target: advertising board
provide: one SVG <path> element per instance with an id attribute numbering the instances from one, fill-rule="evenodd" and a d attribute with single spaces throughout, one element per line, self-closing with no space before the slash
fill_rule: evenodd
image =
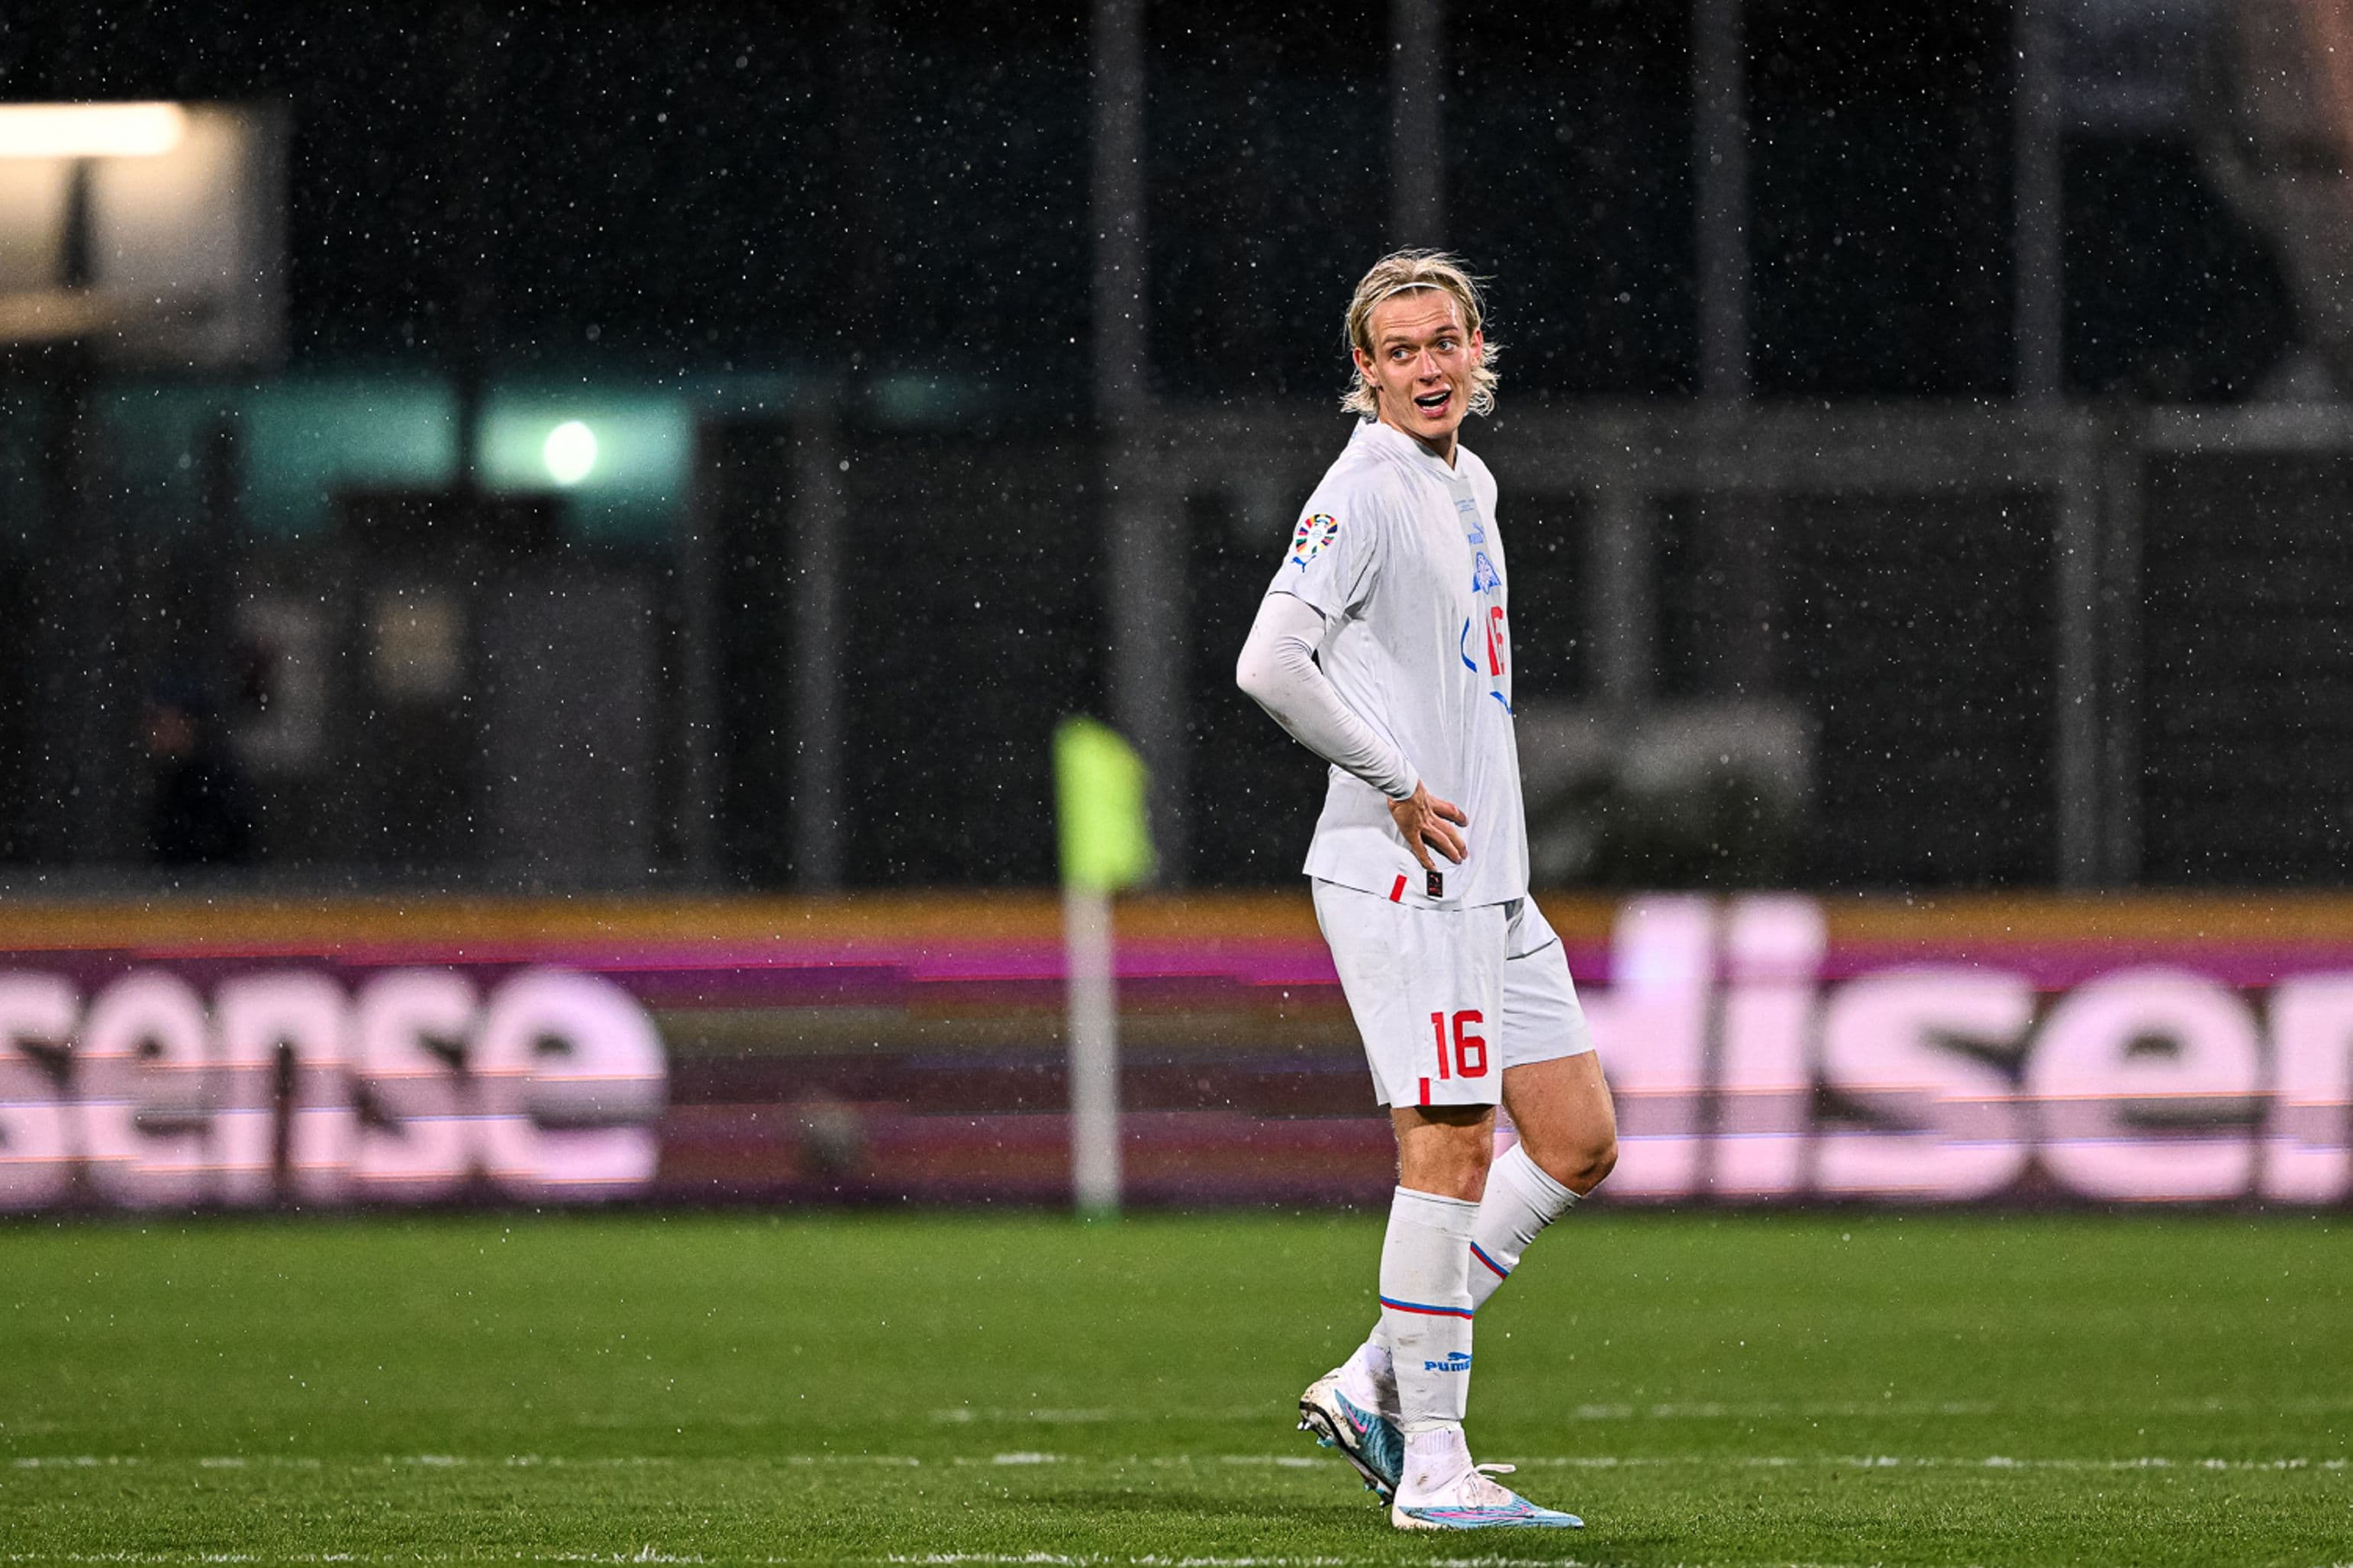
<path id="1" fill-rule="evenodd" d="M 1060 935 L 1050 897 L 1013 894 L 752 901 L 14 909 L 0 916 L 0 1207 L 15 1211 L 592 1201 L 1060 1202 L 1069 1193 Z M 1549 900 L 1619 1100 L 1622 1158 L 1603 1195 L 1616 1203 L 2232 1203 L 2333 1206 L 2353 1193 L 2353 901 L 1822 900 L 1778 895 Z M 1305 898 L 1268 894 L 1136 899 L 1120 910 L 1123 1143 L 1129 1199 L 1148 1204 L 1379 1202 L 1394 1176 L 1390 1138 Z"/>

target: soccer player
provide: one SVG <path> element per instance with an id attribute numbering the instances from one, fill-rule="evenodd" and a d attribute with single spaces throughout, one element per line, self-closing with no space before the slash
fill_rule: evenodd
<path id="1" fill-rule="evenodd" d="M 1511 1467 L 1474 1465 L 1463 1434 L 1474 1311 L 1507 1277 L 1535 1237 L 1604 1179 L 1616 1159 L 1614 1111 L 1558 939 L 1532 899 L 1514 731 L 1506 569 L 1492 475 L 1457 439 L 1465 416 L 1491 411 L 1496 380 L 1478 285 L 1457 259 L 1414 249 L 1385 257 L 1358 283 L 1345 321 L 1356 376 L 1344 405 L 1360 416 L 1348 445 L 1309 500 L 1237 663 L 1238 684 L 1330 767 L 1327 795 L 1305 863 L 1316 911 L 1398 1141 L 1399 1174 L 1379 1264 L 1380 1316 L 1369 1339 L 1302 1395 L 1302 1426 L 1344 1454 L 1388 1505 L 1397 1528 L 1577 1527 L 1577 1516 L 1533 1505 L 1488 1477 Z M 1519 1135 L 1501 1159 L 1493 1155 L 1499 1099 Z"/>

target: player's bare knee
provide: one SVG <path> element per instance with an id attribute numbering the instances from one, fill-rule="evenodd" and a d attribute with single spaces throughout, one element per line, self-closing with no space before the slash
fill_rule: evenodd
<path id="1" fill-rule="evenodd" d="M 1581 1197 L 1599 1186 L 1613 1171 L 1618 1160 L 1618 1143 L 1613 1130 L 1590 1149 L 1584 1168 L 1572 1178 L 1563 1183 Z"/>
<path id="2" fill-rule="evenodd" d="M 1612 1129 L 1594 1138 L 1569 1139 L 1529 1149 L 1530 1157 L 1543 1173 L 1581 1197 L 1589 1193 L 1609 1175 L 1618 1160 L 1618 1143 Z"/>

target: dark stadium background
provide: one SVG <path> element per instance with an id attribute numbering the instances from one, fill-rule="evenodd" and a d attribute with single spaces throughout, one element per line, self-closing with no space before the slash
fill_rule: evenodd
<path id="1" fill-rule="evenodd" d="M 491 774 L 529 774 L 554 742 L 455 721 L 417 738 L 433 766 L 375 765 L 364 700 L 342 693 L 311 772 L 257 781 L 259 826 L 244 865 L 172 873 L 234 886 L 861 888 L 1050 882 L 1051 836 L 1004 828 L 1047 800 L 1047 734 L 1064 713 L 1113 710 L 1103 426 L 1093 384 L 1089 16 L 1082 6 L 872 4 L 797 6 L 62 7 L 17 11 L 0 35 L 0 93 L 11 100 L 160 97 L 279 102 L 288 114 L 285 355 L 236 373 L 102 374 L 101 396 L 202 404 L 171 437 L 96 449 L 105 503 L 64 521 L 33 464 L 47 388 L 39 353 L 9 357 L 6 403 L 16 447 L 0 601 L 20 626 L 68 616 L 81 631 L 25 639 L 0 675 L 0 862 L 47 886 L 144 884 L 138 694 L 185 669 L 233 705 L 241 648 L 216 647 L 225 574 L 308 589 L 405 559 L 401 516 L 446 503 L 501 571 L 617 581 L 659 611 L 643 680 L 596 699 L 634 742 L 620 839 L 525 826 L 502 847 Z M 2353 673 L 2341 633 L 2350 563 L 2332 521 L 2353 469 L 2312 448 L 2250 457 L 2151 454 L 2139 479 L 2145 633 L 2112 652 L 2133 843 L 2091 855 L 2058 847 L 2050 496 L 1995 472 L 1926 501 L 1795 491 L 1765 501 L 1763 563 L 1709 530 L 1693 494 L 1655 498 L 1651 696 L 1787 700 L 1814 726 L 1807 807 L 1764 829 L 1736 810 L 1699 847 L 1630 838 L 1582 865 L 1591 884 L 1896 888 L 2337 883 L 2347 844 L 2335 711 Z M 2017 392 L 2014 25 L 2008 5 L 1903 7 L 1747 4 L 1749 410 L 2004 409 Z M 1573 6 L 1458 1 L 1444 7 L 1443 238 L 1491 274 L 1508 391 L 1495 439 L 1536 410 L 1702 410 L 1690 8 L 1662 0 Z M 1349 280 L 1390 239 L 1386 6 L 1199 3 L 1143 10 L 1149 396 L 1174 412 L 1281 408 L 1311 456 L 1335 440 L 1336 315 Z M 2145 105 L 2062 116 L 2063 400 L 2129 427 L 2142 407 L 2240 405 L 2284 363 L 2298 324 L 2271 241 L 2215 193 L 2178 98 L 2205 12 L 2158 9 L 2158 63 L 2097 31 L 2135 6 L 2073 10 L 2067 103 Z M 427 385 L 467 417 L 522 384 L 681 395 L 696 408 L 691 499 L 626 528 L 586 530 L 561 494 L 510 498 L 539 521 L 508 528 L 427 476 L 327 498 L 334 520 L 290 540 L 251 478 L 275 460 L 255 404 L 334 378 Z M 1181 733 L 1145 746 L 1175 793 L 1241 792 L 1169 838 L 1168 885 L 1287 885 L 1317 786 L 1314 769 L 1229 687 L 1229 666 L 1281 525 L 1198 493 L 1169 514 Z M 1591 510 L 1523 458 L 1514 476 L 1524 693 L 1573 706 L 1600 694 L 1583 586 L 1593 576 Z M 820 413 L 843 472 L 837 715 L 818 721 L 792 678 L 797 463 Z M 795 840 L 795 758 L 814 743 L 830 754 L 828 850 Z M 210 480 L 167 495 L 150 471 L 192 446 Z M 690 583 L 676 518 L 691 509 L 714 554 Z M 596 693 L 586 668 L 549 677 L 550 700 Z M 2217 584 L 2245 599 L 2234 619 L 2200 625 Z M 1765 624 L 1781 641 L 1756 658 L 1741 627 Z"/>

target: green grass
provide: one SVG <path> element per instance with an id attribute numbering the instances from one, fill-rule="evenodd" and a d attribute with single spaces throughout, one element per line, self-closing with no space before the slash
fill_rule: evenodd
<path id="1" fill-rule="evenodd" d="M 709 1215 L 112 1223 L 0 1226 L 0 1562 L 558 1561 L 873 1562 L 926 1554 L 1275 1563 L 1570 1560 L 1611 1563 L 2347 1563 L 2353 1547 L 2353 1230 L 2343 1218 L 1592 1215 L 1567 1221 L 1481 1317 L 1471 1432 L 1480 1458 L 1518 1461 L 1523 1489 L 1590 1521 L 1572 1536 L 1398 1537 L 1345 1469 L 1292 1430 L 1294 1396 L 1366 1328 L 1379 1226 L 1366 1218 L 1149 1218 L 1091 1226 L 1054 1218 Z"/>

